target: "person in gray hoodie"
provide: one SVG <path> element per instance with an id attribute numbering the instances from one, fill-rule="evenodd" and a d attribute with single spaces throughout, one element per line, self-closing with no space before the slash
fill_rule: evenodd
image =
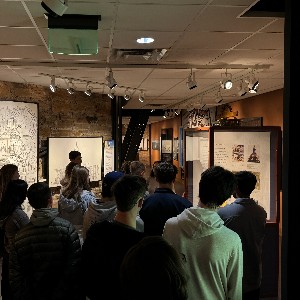
<path id="1" fill-rule="evenodd" d="M 101 199 L 96 198 L 92 200 L 84 215 L 83 224 L 83 239 L 85 239 L 87 231 L 93 223 L 100 222 L 104 220 L 112 221 L 115 216 L 117 207 L 112 194 L 111 188 L 114 182 L 125 174 L 122 172 L 116 171 L 112 171 L 107 173 L 104 177 L 102 182 L 102 186 Z"/>
<path id="2" fill-rule="evenodd" d="M 201 174 L 201 178 L 199 184 L 199 202 L 198 207 L 191 207 L 186 209 L 180 214 L 167 220 L 164 227 L 163 236 L 170 244 L 174 246 L 181 255 L 184 260 L 184 265 L 189 278 L 188 283 L 188 300 L 242 300 L 242 294 L 243 260 L 242 243 L 238 234 L 225 226 L 223 221 L 218 214 L 216 210 L 232 195 L 235 187 L 235 177 L 232 172 L 219 166 L 214 166 L 206 170 Z"/>

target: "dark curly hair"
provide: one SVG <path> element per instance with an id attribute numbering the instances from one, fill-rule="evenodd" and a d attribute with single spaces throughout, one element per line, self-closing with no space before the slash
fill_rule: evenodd
<path id="1" fill-rule="evenodd" d="M 156 180 L 160 183 L 171 183 L 175 181 L 177 173 L 178 173 L 178 168 L 174 165 L 168 162 L 160 162 L 154 169 L 154 173 Z"/>

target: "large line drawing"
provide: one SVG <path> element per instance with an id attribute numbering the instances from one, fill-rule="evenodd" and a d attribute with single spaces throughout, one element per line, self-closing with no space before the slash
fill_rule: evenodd
<path id="1" fill-rule="evenodd" d="M 11 163 L 17 165 L 20 173 L 20 178 L 26 181 L 30 185 L 35 182 L 37 182 L 38 171 L 38 106 L 36 103 L 32 103 L 9 101 L 0 101 L 0 167 L 6 164 Z"/>
<path id="2" fill-rule="evenodd" d="M 82 165 L 89 169 L 90 181 L 100 181 L 101 177 L 102 155 L 103 141 L 102 137 L 59 137 L 57 138 L 51 137 L 48 138 L 49 150 L 49 162 L 48 179 L 50 187 L 56 187 L 61 185 L 60 180 L 64 177 L 65 167 L 69 163 L 68 154 L 71 150 L 76 150 L 81 152 L 82 158 Z"/>

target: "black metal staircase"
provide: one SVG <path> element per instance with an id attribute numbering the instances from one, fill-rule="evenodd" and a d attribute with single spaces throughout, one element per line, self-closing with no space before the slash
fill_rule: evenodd
<path id="1" fill-rule="evenodd" d="M 121 160 L 121 164 L 125 161 L 130 161 L 135 160 L 137 155 L 140 144 L 144 134 L 145 128 L 146 128 L 150 113 L 149 110 L 143 109 L 141 110 L 136 110 L 136 113 L 132 114 L 122 143 Z"/>

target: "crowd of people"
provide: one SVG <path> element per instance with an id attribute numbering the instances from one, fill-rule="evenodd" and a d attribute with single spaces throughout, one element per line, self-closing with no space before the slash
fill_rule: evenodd
<path id="1" fill-rule="evenodd" d="M 259 300 L 262 277 L 262 251 L 267 217 L 266 210 L 250 197 L 257 183 L 256 175 L 249 171 L 232 172 L 220 166 L 213 166 L 202 172 L 199 184 L 199 202 L 196 206 L 188 199 L 176 193 L 175 184 L 178 168 L 170 162 L 159 161 L 154 163 L 147 179 L 145 165 L 139 161 L 125 161 L 119 171 L 108 172 L 103 178 L 101 196 L 97 198 L 91 189 L 88 169 L 82 165 L 81 152 L 71 151 L 69 155 L 70 162 L 65 169 L 65 175 L 62 179 L 58 207 L 54 209 L 51 190 L 46 182 L 38 182 L 28 186 L 27 182 L 21 179 L 16 164 L 6 164 L 0 170 L 0 226 L 3 241 L 1 290 L 2 300 L 52 300 L 56 299 L 93 300 L 99 299 L 128 300 L 142 299 L 175 300 Z M 28 217 L 21 207 L 26 198 L 33 209 L 32 215 Z M 232 195 L 236 199 L 230 204 L 222 206 Z M 155 188 L 151 190 L 149 183 L 155 179 Z"/>

